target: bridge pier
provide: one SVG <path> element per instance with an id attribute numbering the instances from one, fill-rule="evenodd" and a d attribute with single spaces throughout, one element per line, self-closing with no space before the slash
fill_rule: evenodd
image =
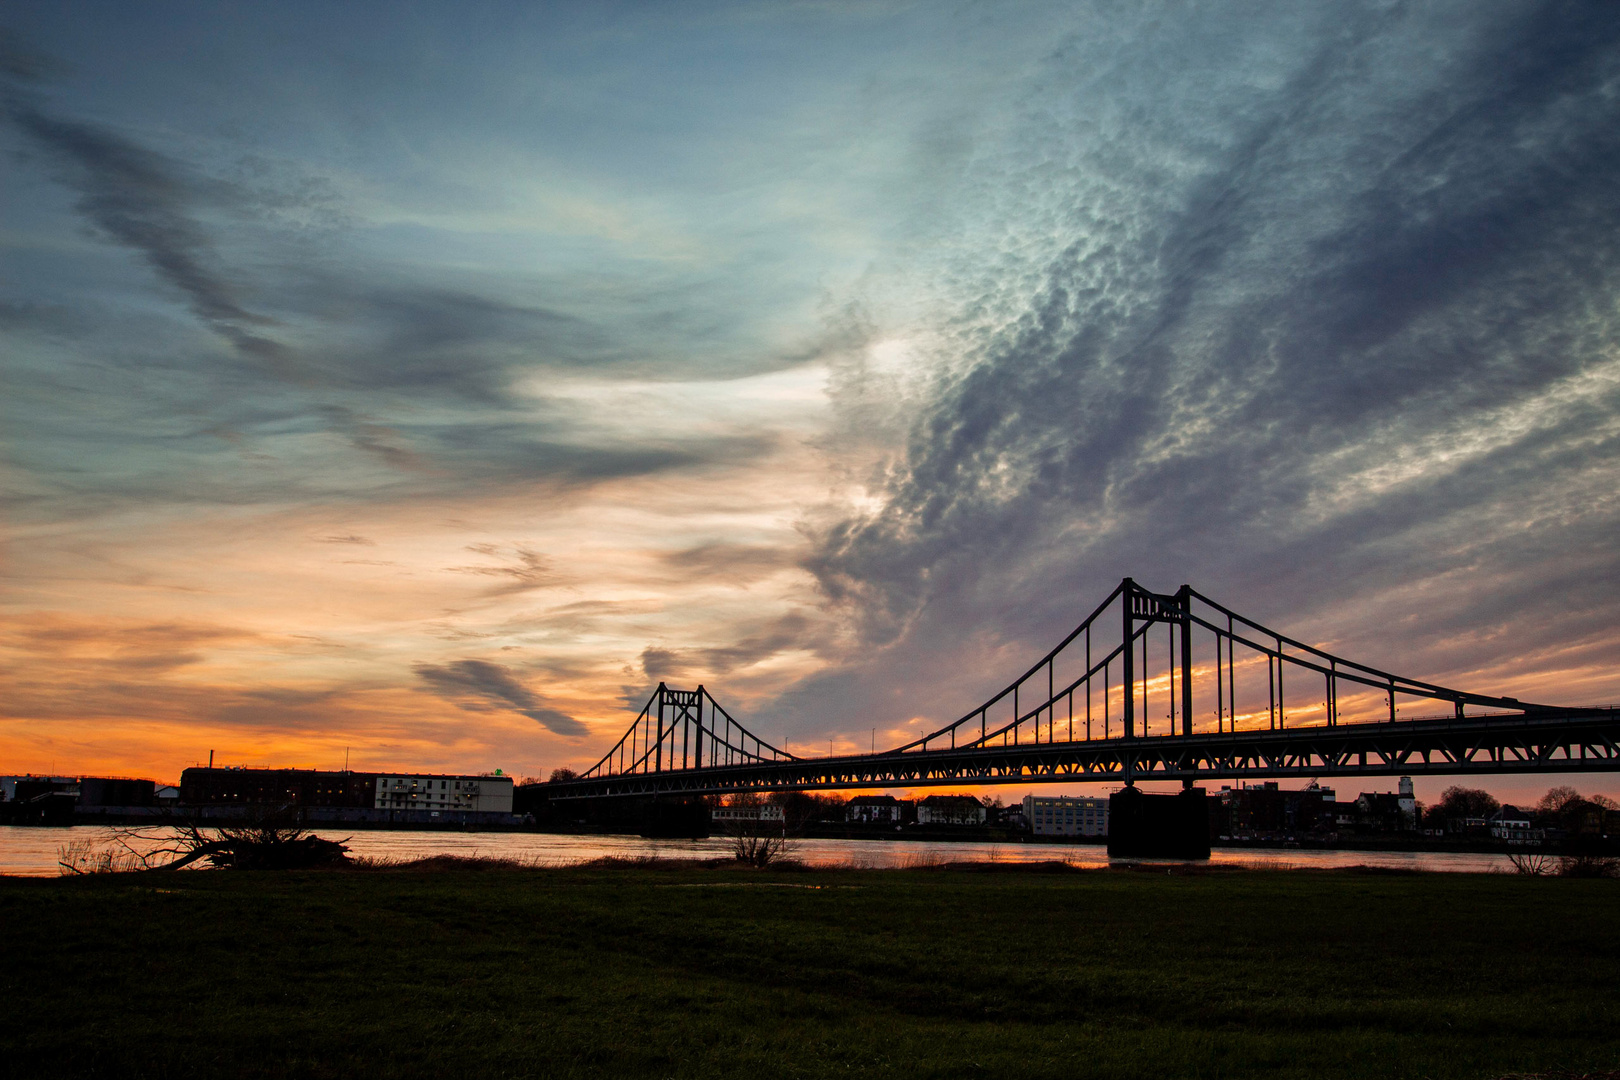
<path id="1" fill-rule="evenodd" d="M 563 829 L 668 839 L 701 839 L 710 836 L 710 819 L 708 804 L 703 798 L 663 795 L 630 795 L 594 799 L 568 800 L 560 804 L 532 805 L 531 810 L 542 823 Z"/>
<path id="2" fill-rule="evenodd" d="M 1189 787 L 1175 795 L 1146 794 L 1131 784 L 1110 796 L 1108 854 L 1112 857 L 1206 859 L 1210 856 L 1209 809 L 1204 788 Z"/>
<path id="3" fill-rule="evenodd" d="M 701 798 L 666 798 L 654 798 L 650 804 L 645 804 L 641 816 L 640 835 L 649 838 L 684 839 L 701 839 L 710 836 L 710 814 L 708 804 Z"/>

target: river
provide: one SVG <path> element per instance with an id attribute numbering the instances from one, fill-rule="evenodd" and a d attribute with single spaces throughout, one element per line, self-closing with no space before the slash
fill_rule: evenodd
<path id="1" fill-rule="evenodd" d="M 563 866 L 604 858 L 715 859 L 730 855 L 729 840 L 653 840 L 627 836 L 591 836 L 533 833 L 366 830 L 353 833 L 345 840 L 353 856 L 401 862 L 436 855 L 501 858 L 537 866 Z M 1099 868 L 1132 860 L 1110 860 L 1102 846 L 1077 844 L 803 839 L 790 842 L 790 857 L 811 865 L 890 869 L 969 861 L 1014 863 L 1059 860 L 1078 867 Z M 1360 865 L 1438 872 L 1501 872 L 1513 870 L 1505 855 L 1481 853 L 1234 848 L 1213 850 L 1209 865 L 1320 869 Z M 106 845 L 115 839 L 116 829 L 97 826 L 55 827 L 0 826 L 0 874 L 20 876 L 56 876 L 60 851 L 70 844 Z"/>

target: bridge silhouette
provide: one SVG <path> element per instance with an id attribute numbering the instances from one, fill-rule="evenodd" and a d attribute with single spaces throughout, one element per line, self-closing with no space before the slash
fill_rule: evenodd
<path id="1" fill-rule="evenodd" d="M 679 691 L 661 683 L 618 743 L 582 775 L 546 785 L 551 799 L 1013 783 L 1181 781 L 1186 788 L 1199 781 L 1297 777 L 1578 772 L 1620 770 L 1620 708 L 1550 706 L 1444 687 L 1351 661 L 1263 626 L 1185 585 L 1172 594 L 1154 593 L 1126 578 L 1060 643 L 1005 688 L 955 721 L 900 746 L 868 754 L 805 757 L 772 745 L 739 724 L 703 686 Z"/>

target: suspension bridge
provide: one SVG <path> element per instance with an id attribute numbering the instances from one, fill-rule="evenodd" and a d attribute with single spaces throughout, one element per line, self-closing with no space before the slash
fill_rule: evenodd
<path id="1" fill-rule="evenodd" d="M 660 684 L 618 743 L 584 774 L 547 785 L 549 799 L 565 799 L 1009 783 L 1181 781 L 1185 788 L 1202 781 L 1348 776 L 1588 772 L 1620 769 L 1620 706 L 1567 707 L 1459 690 L 1397 675 L 1337 656 L 1262 625 L 1184 585 L 1174 593 L 1153 593 L 1127 577 L 1060 643 L 1004 689 L 955 721 L 898 746 L 870 754 L 799 756 L 759 738 L 729 714 L 703 686 L 684 691 Z"/>

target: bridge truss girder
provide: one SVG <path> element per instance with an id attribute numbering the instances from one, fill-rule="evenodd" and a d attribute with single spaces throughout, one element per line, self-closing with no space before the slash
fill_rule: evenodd
<path id="1" fill-rule="evenodd" d="M 1620 771 L 1620 709 L 1594 709 L 1344 725 L 1322 727 L 968 748 L 746 763 L 719 767 L 618 774 L 548 784 L 550 799 L 661 795 L 721 795 L 745 792 L 1042 783 L 1247 780 L 1344 776 L 1438 775 L 1483 775 Z"/>

